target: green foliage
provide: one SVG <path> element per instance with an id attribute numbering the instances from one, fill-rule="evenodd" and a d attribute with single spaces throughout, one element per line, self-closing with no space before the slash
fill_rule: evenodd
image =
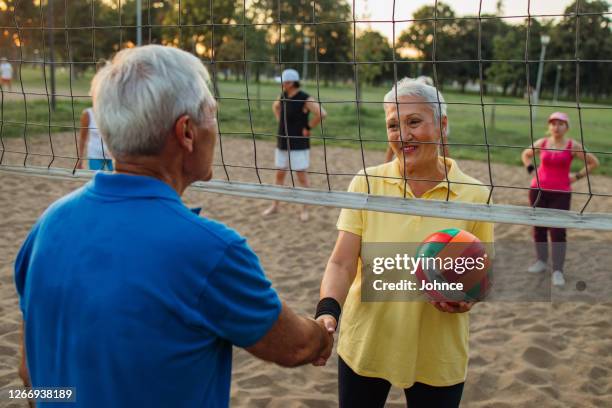
<path id="1" fill-rule="evenodd" d="M 375 62 L 392 59 L 392 51 L 382 35 L 373 31 L 356 32 L 351 2 L 344 0 L 253 0 L 246 2 L 238 0 L 203 2 L 199 0 L 142 0 L 143 43 L 171 44 L 193 52 L 209 63 L 223 79 L 268 76 L 278 75 L 280 69 L 292 67 L 302 71 L 305 57 L 309 63 L 309 78 L 320 78 L 324 83 L 355 80 L 354 61 L 375 63 L 358 65 L 359 85 L 388 83 L 395 77 L 423 75 L 433 76 L 441 87 L 456 82 L 463 91 L 468 83 L 482 81 L 485 94 L 495 85 L 500 85 L 504 94 L 521 95 L 536 82 L 542 33 L 552 36 L 545 59 L 568 61 L 544 64 L 542 95 L 551 95 L 558 71 L 557 64 L 561 65 L 561 98 L 588 99 L 609 98 L 612 93 L 612 71 L 608 62 L 595 62 L 612 54 L 612 37 L 608 2 L 603 0 L 581 0 L 569 5 L 560 20 L 532 17 L 519 24 L 489 15 L 457 17 L 448 1 L 420 7 L 412 16 L 415 21 L 398 37 L 396 55 L 397 67 Z M 1 52 L 12 60 L 31 61 L 50 60 L 49 30 L 39 29 L 53 24 L 54 58 L 57 63 L 74 62 L 72 69 L 75 79 L 102 58 L 110 58 L 116 51 L 136 44 L 136 0 L 91 0 L 85 1 L 39 0 L 5 0 L 8 9 L 0 14 L 0 24 L 5 28 L 0 35 Z M 404 49 L 417 51 L 420 55 L 412 60 L 399 57 Z M 48 20 L 48 4 L 53 4 L 53 18 Z M 497 2 L 497 14 L 501 16 L 501 2 Z M 581 88 L 575 89 L 577 74 Z"/>
<path id="2" fill-rule="evenodd" d="M 414 21 L 407 30 L 402 33 L 398 40 L 398 46 L 416 49 L 420 52 L 422 61 L 451 60 L 457 46 L 457 27 L 454 12 L 450 6 L 442 2 L 437 2 L 437 7 L 431 6 L 424 6 L 414 12 L 413 17 Z M 452 68 L 451 64 L 436 64 L 435 71 L 432 63 L 428 62 L 422 73 L 437 78 L 438 83 L 443 83 L 451 78 Z"/>
<path id="3" fill-rule="evenodd" d="M 360 34 L 356 42 L 356 50 L 357 60 L 361 62 L 365 62 L 388 61 L 392 59 L 392 50 L 386 38 L 376 31 L 369 30 Z M 384 73 L 387 78 L 391 74 L 387 68 L 378 62 L 373 64 L 364 64 L 359 66 L 359 80 L 364 83 L 369 84 L 381 84 L 384 80 Z"/>
<path id="4" fill-rule="evenodd" d="M 537 75 L 538 63 L 525 64 L 524 60 L 539 61 L 541 49 L 541 36 L 550 30 L 550 25 L 542 26 L 536 19 L 526 19 L 523 25 L 513 26 L 506 26 L 505 35 L 494 37 L 492 55 L 496 62 L 490 65 L 486 72 L 489 81 L 502 86 L 504 96 L 511 86 L 513 96 L 520 96 L 527 89 L 527 69 L 529 69 L 529 81 L 531 85 L 535 86 Z"/>
<path id="5" fill-rule="evenodd" d="M 480 106 L 480 96 L 446 91 L 444 95 L 449 105 L 448 109 L 451 132 L 449 139 L 452 157 L 487 161 L 490 154 L 491 161 L 520 165 L 520 151 L 531 143 L 530 112 L 525 100 L 511 97 L 497 98 L 485 97 L 484 104 L 496 103 L 495 113 L 490 105 Z M 389 88 L 364 85 L 361 91 L 361 102 L 358 119 L 355 101 L 356 90 L 353 86 L 341 85 L 316 88 L 315 82 L 305 82 L 304 90 L 321 100 L 328 114 L 322 130 L 318 127 L 312 131 L 314 145 L 322 145 L 322 135 L 326 138 L 326 146 L 343 146 L 359 149 L 362 143 L 366 149 L 385 150 L 387 144 L 382 99 Z M 219 102 L 219 126 L 223 138 L 239 134 L 243 137 L 274 141 L 276 136 L 277 126 L 271 108 L 272 102 L 279 94 L 279 84 L 249 81 L 249 103 L 246 99 L 245 81 L 220 81 L 219 86 L 222 97 Z M 90 98 L 60 98 L 57 110 L 50 115 L 46 99 L 27 100 L 25 108 L 23 100 L 9 100 L 4 99 L 1 138 L 30 136 L 64 132 L 61 137 L 73 137 L 82 110 L 90 105 Z M 612 117 L 609 106 L 582 104 L 580 120 L 574 104 L 568 103 L 561 107 L 541 107 L 534 113 L 533 130 L 533 139 L 541 138 L 546 132 L 546 118 L 554 109 L 568 112 L 572 125 L 569 136 L 578 140 L 583 140 L 587 149 L 596 152 L 602 166 L 596 172 L 612 176 L 612 154 L 601 154 L 610 151 L 609 130 L 612 126 Z M 24 88 L 31 91 L 40 85 L 40 71 L 24 70 Z M 68 95 L 67 71 L 58 75 L 58 90 Z M 85 79 L 74 84 L 73 94 L 86 95 L 87 83 Z M 483 123 L 483 110 L 486 123 L 486 133 L 489 149 L 485 146 L 485 127 Z M 27 129 L 23 126 L 24 120 L 27 106 Z"/>
<path id="6" fill-rule="evenodd" d="M 353 59 L 353 29 L 351 8 L 348 2 L 332 0 L 319 0 L 314 3 L 302 0 L 291 0 L 279 2 L 275 0 L 253 0 L 251 7 L 253 12 L 259 20 L 270 23 L 268 38 L 271 44 L 272 52 L 272 61 L 276 64 L 282 64 L 282 68 L 298 68 L 304 61 L 305 38 L 309 38 L 309 44 L 306 50 L 309 61 L 320 62 L 315 68 L 318 72 L 311 72 L 311 77 L 316 75 L 326 81 L 353 78 L 352 65 L 343 63 Z M 329 64 L 333 62 L 340 64 Z"/>
<path id="7" fill-rule="evenodd" d="M 574 2 L 565 9 L 565 15 L 561 20 L 551 31 L 551 54 L 560 59 L 574 59 L 578 58 L 582 61 L 579 65 L 579 80 L 581 97 L 590 96 L 595 100 L 601 95 L 610 95 L 612 91 L 612 70 L 609 62 L 592 62 L 592 60 L 608 59 L 612 52 L 612 28 L 610 16 L 603 13 L 608 13 L 610 9 L 607 1 L 595 0 Z M 562 64 L 563 72 L 562 81 L 567 87 L 566 92 L 570 95 L 576 95 L 576 78 L 578 74 L 576 62 Z M 554 81 L 555 67 L 551 63 L 546 76 L 550 84 Z M 576 12 L 580 13 L 578 18 Z"/>

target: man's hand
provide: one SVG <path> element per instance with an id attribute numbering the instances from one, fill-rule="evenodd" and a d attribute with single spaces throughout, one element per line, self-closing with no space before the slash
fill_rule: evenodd
<path id="1" fill-rule="evenodd" d="M 473 306 L 476 302 L 467 302 L 463 301 L 457 302 L 444 302 L 430 301 L 430 305 L 431 304 L 439 310 L 443 312 L 452 313 L 464 313 L 470 311 Z"/>
<path id="2" fill-rule="evenodd" d="M 334 334 L 336 329 L 337 323 L 333 317 L 329 315 L 323 315 L 315 320 L 324 332 L 327 339 L 327 344 L 321 352 L 317 359 L 312 363 L 315 366 L 324 366 L 331 355 L 333 347 L 334 341 Z"/>
<path id="3" fill-rule="evenodd" d="M 305 128 L 303 128 L 302 131 L 302 135 L 305 137 L 309 137 L 310 135 L 311 134 L 309 129 Z"/>
<path id="4" fill-rule="evenodd" d="M 287 306 L 283 303 L 281 312 L 277 320 L 270 330 L 255 344 L 245 349 L 255 356 L 266 361 L 274 362 L 284 367 L 295 367 L 306 364 L 324 365 L 330 356 L 333 345 L 333 333 L 330 333 L 324 324 L 310 317 L 298 316 Z"/>

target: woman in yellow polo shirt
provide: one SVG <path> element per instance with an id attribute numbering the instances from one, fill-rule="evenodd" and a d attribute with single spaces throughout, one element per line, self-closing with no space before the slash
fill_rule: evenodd
<path id="1" fill-rule="evenodd" d="M 322 281 L 316 317 L 323 320 L 329 331 L 335 330 L 343 304 L 343 315 L 338 344 L 339 366 L 339 399 L 341 408 L 368 407 L 383 407 L 391 385 L 404 389 L 409 408 L 458 407 L 467 371 L 469 322 L 468 313 L 473 304 L 465 302 L 452 303 L 402 302 L 361 302 L 361 265 L 370 263 L 362 251 L 363 246 L 372 243 L 418 243 L 432 233 L 447 228 L 460 228 L 471 232 L 485 243 L 493 243 L 493 224 L 482 222 L 434 218 L 358 210 L 342 209 L 337 225 L 339 234 Z M 388 140 L 396 160 L 360 172 L 351 182 L 348 191 L 400 197 L 486 203 L 490 191 L 478 181 L 462 172 L 454 160 L 439 156 L 438 147 L 447 126 L 446 106 L 442 96 L 435 87 L 404 78 L 385 96 L 385 109 Z"/>

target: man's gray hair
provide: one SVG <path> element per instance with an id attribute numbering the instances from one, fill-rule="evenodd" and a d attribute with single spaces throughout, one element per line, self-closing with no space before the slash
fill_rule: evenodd
<path id="1" fill-rule="evenodd" d="M 398 81 L 390 91 L 384 96 L 384 104 L 386 107 L 390 103 L 396 104 L 401 96 L 406 96 L 419 97 L 429 104 L 433 113 L 434 119 L 436 123 L 439 123 L 441 117 L 447 116 L 447 106 L 443 96 L 435 87 L 430 85 L 425 80 L 421 79 L 429 77 L 421 77 L 414 79 L 406 77 Z"/>
<path id="2" fill-rule="evenodd" d="M 98 127 L 113 157 L 147 155 L 155 155 L 160 153 L 177 119 L 182 115 L 187 114 L 200 126 L 205 122 L 205 108 L 215 106 L 215 100 L 209 89 L 209 74 L 200 60 L 190 53 L 171 47 L 156 45 L 148 45 L 121 51 L 94 76 L 91 89 L 94 115 Z"/>

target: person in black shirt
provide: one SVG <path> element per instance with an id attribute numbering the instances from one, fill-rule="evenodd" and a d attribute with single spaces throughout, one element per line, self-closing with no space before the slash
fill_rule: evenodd
<path id="1" fill-rule="evenodd" d="M 275 152 L 275 165 L 277 169 L 275 181 L 276 185 L 283 185 L 288 170 L 295 171 L 299 184 L 303 187 L 309 187 L 307 172 L 309 165 L 310 143 L 309 137 L 311 129 L 320 123 L 322 119 L 326 117 L 326 112 L 316 100 L 300 89 L 299 74 L 295 69 L 285 69 L 277 81 L 282 81 L 283 94 L 273 104 L 273 111 L 279 124 L 278 130 L 277 145 Z M 279 202 L 275 200 L 272 205 L 263 212 L 264 217 L 278 212 Z M 307 221 L 309 216 L 305 205 L 299 217 L 303 221 Z"/>

